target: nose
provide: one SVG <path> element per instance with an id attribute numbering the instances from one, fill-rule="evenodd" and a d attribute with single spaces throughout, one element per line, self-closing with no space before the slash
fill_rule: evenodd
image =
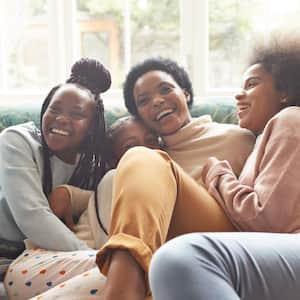
<path id="1" fill-rule="evenodd" d="M 234 95 L 236 96 L 234 96 L 237 101 L 238 101 L 244 98 L 245 96 L 245 91 L 242 89 L 241 89 Z"/>
<path id="2" fill-rule="evenodd" d="M 68 115 L 64 114 L 58 114 L 55 119 L 56 119 L 56 121 L 61 123 L 64 124 L 70 122 L 70 117 Z"/>
<path id="3" fill-rule="evenodd" d="M 159 95 L 158 95 L 154 97 L 153 100 L 153 105 L 156 106 L 160 106 L 163 102 L 164 104 L 165 99 L 164 101 L 164 98 Z"/>

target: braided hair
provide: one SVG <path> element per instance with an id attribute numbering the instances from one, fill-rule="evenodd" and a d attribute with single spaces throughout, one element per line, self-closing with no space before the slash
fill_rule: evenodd
<path id="1" fill-rule="evenodd" d="M 65 83 L 70 83 L 74 84 L 78 87 L 87 90 L 96 103 L 95 126 L 91 136 L 86 137 L 81 146 L 80 157 L 75 169 L 68 183 L 83 189 L 95 190 L 95 201 L 97 216 L 101 227 L 106 231 L 103 226 L 98 214 L 97 191 L 97 185 L 106 171 L 106 163 L 108 150 L 107 148 L 105 123 L 103 102 L 99 94 L 109 89 L 111 84 L 111 77 L 109 72 L 98 60 L 87 58 L 82 58 L 73 65 L 71 70 L 71 74 Z M 52 153 L 45 141 L 43 134 L 43 130 L 41 130 L 42 144 L 42 149 L 44 160 L 43 191 L 47 197 L 51 192 L 53 187 L 50 160 Z M 52 98 L 56 92 L 62 85 L 58 85 L 51 89 L 43 103 L 40 116 L 40 124 L 42 124 L 42 118 L 50 103 Z"/>

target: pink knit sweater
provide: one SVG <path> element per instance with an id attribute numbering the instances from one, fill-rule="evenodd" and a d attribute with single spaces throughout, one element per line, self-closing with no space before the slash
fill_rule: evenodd
<path id="1" fill-rule="evenodd" d="M 262 134 L 258 138 L 254 149 L 247 161 L 238 179 L 233 173 L 228 161 L 219 161 L 213 158 L 209 159 L 208 165 L 209 169 L 206 178 L 204 179 L 209 191 L 218 201 L 237 228 L 244 231 L 256 231 L 293 233 L 300 232 L 300 107 L 290 107 L 283 110 L 273 117 L 267 124 Z"/>

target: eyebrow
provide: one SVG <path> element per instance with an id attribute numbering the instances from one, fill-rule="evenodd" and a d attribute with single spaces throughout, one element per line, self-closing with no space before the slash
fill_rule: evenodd
<path id="1" fill-rule="evenodd" d="M 80 111 L 84 111 L 84 107 L 79 105 L 76 105 L 72 107 L 70 108 L 76 110 Z"/>
<path id="2" fill-rule="evenodd" d="M 174 87 L 174 84 L 166 81 L 164 81 L 160 82 L 160 83 L 157 87 L 159 88 L 164 85 L 166 85 Z"/>
<path id="3" fill-rule="evenodd" d="M 159 83 L 156 87 L 157 88 L 159 88 L 164 85 L 168 85 L 173 87 L 175 85 L 171 83 L 166 81 L 163 81 Z M 151 93 L 147 92 L 144 92 L 139 94 L 138 93 L 137 97 L 145 96 Z"/>

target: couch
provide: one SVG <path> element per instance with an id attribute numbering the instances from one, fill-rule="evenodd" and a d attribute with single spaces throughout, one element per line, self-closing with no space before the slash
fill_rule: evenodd
<path id="1" fill-rule="evenodd" d="M 195 117 L 207 114 L 211 115 L 214 121 L 222 123 L 228 123 L 237 124 L 237 118 L 235 112 L 235 102 L 233 98 L 217 97 L 211 97 L 209 98 L 203 99 L 196 101 L 191 109 L 191 115 Z M 4 103 L 0 103 L 0 132 L 5 128 L 9 126 L 29 121 L 34 121 L 39 127 L 39 118 L 41 103 L 20 104 L 10 105 Z M 107 126 L 109 126 L 117 119 L 128 114 L 122 103 L 115 103 L 105 107 L 105 117 Z M 3 285 L 0 281 L 0 300 L 4 300 L 6 299 Z"/>
<path id="2" fill-rule="evenodd" d="M 222 123 L 237 123 L 237 118 L 235 112 L 235 105 L 233 98 L 227 97 L 210 97 L 196 101 L 191 109 L 192 116 L 195 117 L 206 114 L 210 114 L 214 121 Z M 0 102 L 0 132 L 6 127 L 28 121 L 33 121 L 39 126 L 39 116 L 41 105 L 41 103 L 32 104 L 24 103 L 11 105 Z M 105 117 L 107 126 L 109 126 L 117 119 L 128 114 L 122 103 L 116 101 L 116 104 L 110 104 L 105 107 Z"/>

